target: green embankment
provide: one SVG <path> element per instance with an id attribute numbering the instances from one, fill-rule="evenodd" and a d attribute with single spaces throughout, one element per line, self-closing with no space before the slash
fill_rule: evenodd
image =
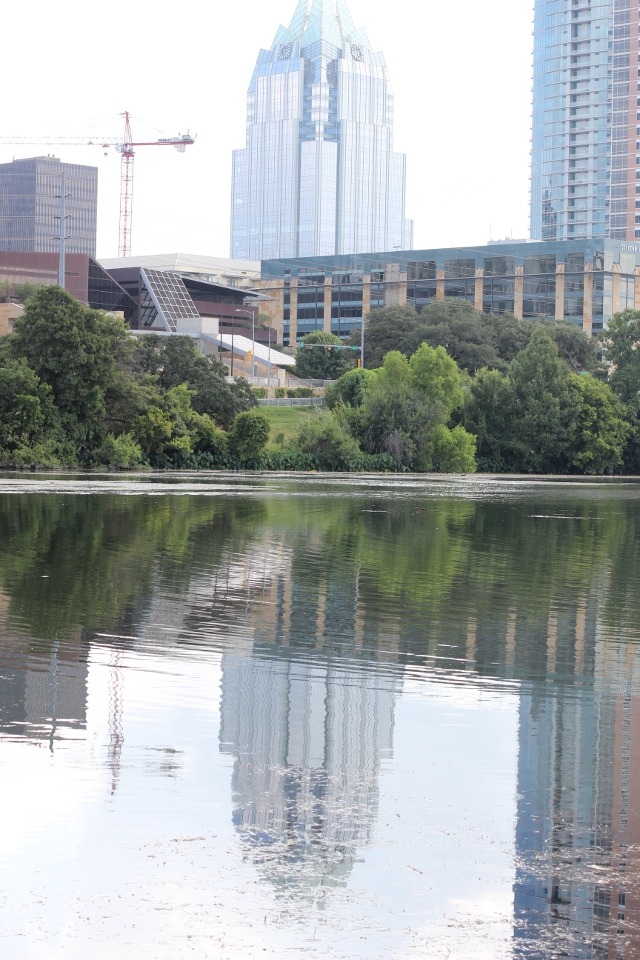
<path id="1" fill-rule="evenodd" d="M 270 420 L 270 433 L 267 450 L 277 450 L 287 446 L 289 441 L 295 434 L 304 420 L 314 413 L 317 407 L 309 406 L 281 406 L 275 407 L 261 406 L 260 411 Z M 276 439 L 280 433 L 284 435 L 282 442 L 277 444 Z"/>

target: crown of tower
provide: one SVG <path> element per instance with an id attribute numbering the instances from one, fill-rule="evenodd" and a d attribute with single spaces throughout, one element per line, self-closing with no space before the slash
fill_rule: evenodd
<path id="1" fill-rule="evenodd" d="M 288 28 L 280 25 L 273 44 L 299 41 L 302 48 L 319 40 L 324 40 L 341 49 L 345 41 L 370 46 L 366 31 L 362 28 L 356 28 L 345 0 L 299 0 Z"/>

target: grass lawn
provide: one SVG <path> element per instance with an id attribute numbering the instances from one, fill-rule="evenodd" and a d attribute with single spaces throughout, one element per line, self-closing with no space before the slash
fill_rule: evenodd
<path id="1" fill-rule="evenodd" d="M 263 406 L 258 409 L 269 419 L 271 427 L 269 440 L 267 446 L 267 450 L 277 450 L 287 446 L 287 442 L 297 431 L 302 422 L 314 413 L 319 408 L 311 406 L 273 407 Z M 275 443 L 275 439 L 280 433 L 284 434 L 284 441 L 280 444 Z"/>

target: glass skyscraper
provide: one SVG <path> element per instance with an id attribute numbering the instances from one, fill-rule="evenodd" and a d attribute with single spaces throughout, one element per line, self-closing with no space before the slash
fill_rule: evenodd
<path id="1" fill-rule="evenodd" d="M 584 238 L 640 239 L 640 63 L 638 59 L 638 0 L 535 0 L 531 196 L 531 238 L 545 240 Z"/>
<path id="2" fill-rule="evenodd" d="M 345 0 L 299 0 L 289 27 L 280 26 L 270 49 L 260 51 L 248 93 L 246 148 L 233 153 L 231 256 L 254 260 L 288 257 L 318 256 L 412 247 L 412 222 L 405 219 L 405 155 L 393 151 L 393 98 L 383 55 L 372 51 L 366 32 L 355 28 Z"/>
<path id="3" fill-rule="evenodd" d="M 60 194 L 63 172 L 65 175 L 67 253 L 77 253 L 96 256 L 98 168 L 83 165 L 63 163 L 55 157 L 37 157 L 0 164 L 0 251 L 39 253 L 52 253 L 58 251 L 60 230 Z"/>

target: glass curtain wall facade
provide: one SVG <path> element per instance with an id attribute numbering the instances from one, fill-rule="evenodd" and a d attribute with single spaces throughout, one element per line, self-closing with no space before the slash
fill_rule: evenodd
<path id="1" fill-rule="evenodd" d="M 530 237 L 542 240 L 609 237 L 620 240 L 640 240 L 640 64 L 638 60 L 638 0 L 536 0 L 534 16 L 534 50 Z"/>
<path id="2" fill-rule="evenodd" d="M 405 155 L 393 152 L 393 98 L 383 54 L 372 52 L 365 30 L 356 29 L 344 0 L 300 0 L 288 28 L 280 26 L 270 49 L 260 51 L 247 97 L 247 147 L 233 152 L 231 251 L 233 257 L 254 259 L 345 254 L 377 249 L 412 248 L 412 222 L 405 219 Z"/>
<path id="3" fill-rule="evenodd" d="M 52 253 L 58 251 L 60 230 L 60 195 L 63 171 L 65 173 L 67 253 L 81 253 L 95 258 L 96 249 L 98 168 L 64 163 L 54 157 L 38 157 L 0 164 L 0 250 L 33 253 Z"/>
<path id="4" fill-rule="evenodd" d="M 304 335 L 315 330 L 330 331 L 343 338 L 360 329 L 361 320 L 373 309 L 408 304 L 420 312 L 427 304 L 449 298 L 463 299 L 477 310 L 495 314 L 513 313 L 519 319 L 549 318 L 574 322 L 589 334 L 600 333 L 614 313 L 628 308 L 640 310 L 640 243 L 594 238 L 586 240 L 536 242 L 530 241 L 495 243 L 480 247 L 395 251 L 325 257 L 263 261 L 259 289 L 270 297 L 260 307 L 269 315 L 285 346 L 294 344 Z"/>

